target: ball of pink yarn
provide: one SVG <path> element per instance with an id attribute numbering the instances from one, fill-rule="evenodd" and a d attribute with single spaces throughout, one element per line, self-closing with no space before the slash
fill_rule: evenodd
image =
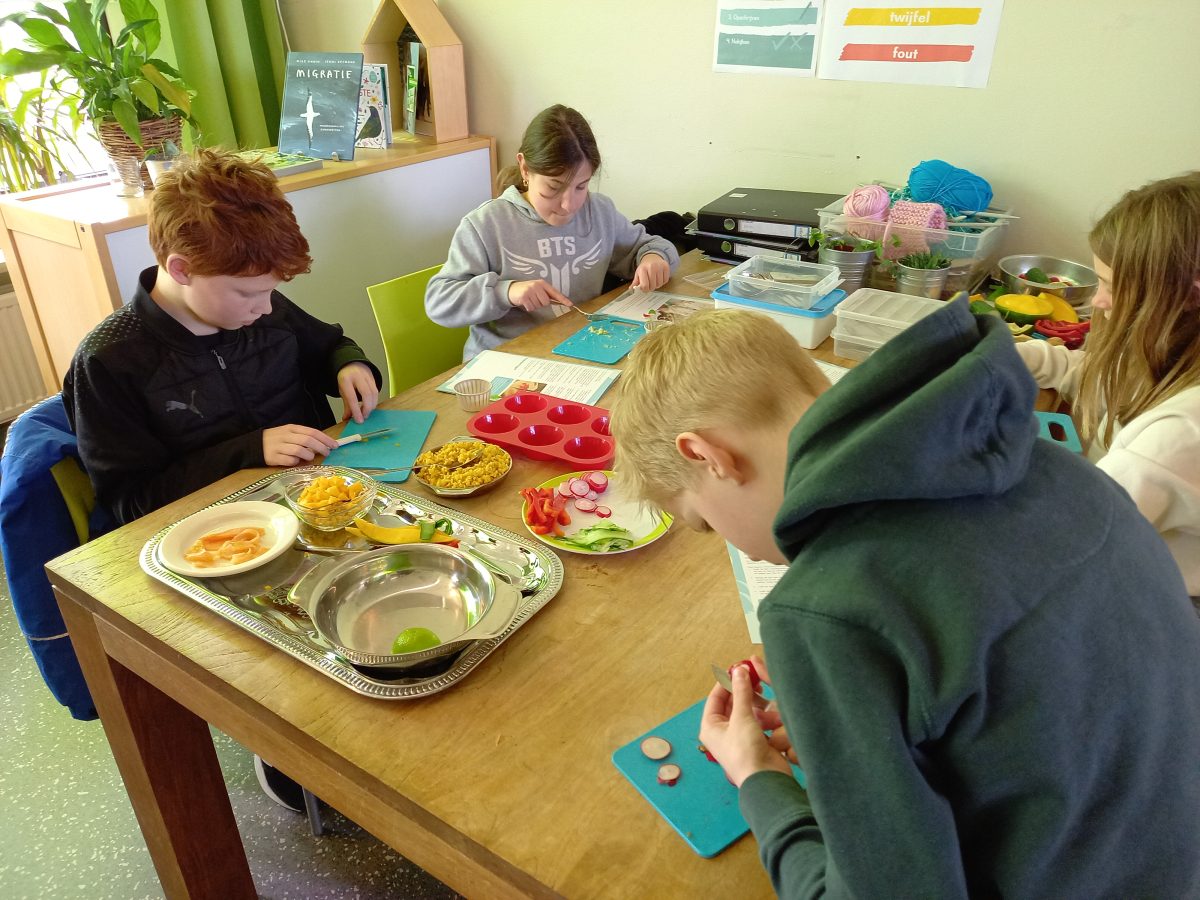
<path id="1" fill-rule="evenodd" d="M 843 207 L 844 214 L 856 217 L 882 221 L 888 211 L 891 201 L 889 192 L 880 185 L 873 184 L 857 188 L 846 197 Z"/>

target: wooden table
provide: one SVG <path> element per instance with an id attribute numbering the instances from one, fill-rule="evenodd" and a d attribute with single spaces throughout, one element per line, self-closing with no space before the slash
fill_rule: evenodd
<path id="1" fill-rule="evenodd" d="M 721 538 L 677 527 L 652 545 L 622 556 L 565 558 L 566 578 L 560 593 L 455 688 L 420 701 L 385 702 L 359 696 L 141 573 L 136 559 L 143 544 L 161 528 L 265 475 L 257 470 L 240 472 L 51 562 L 48 569 L 107 734 L 167 896 L 172 897 L 252 897 L 254 889 L 206 723 L 212 724 L 293 777 L 411 860 L 468 897 L 581 897 L 772 896 L 752 839 L 744 838 L 711 861 L 696 856 L 610 763 L 612 751 L 704 696 L 712 685 L 709 662 L 742 659 L 753 649 Z M 517 457 L 506 484 L 455 506 L 521 534 L 519 487 L 537 484 L 562 468 Z M 438 377 L 389 401 L 387 405 L 438 411 L 429 446 L 462 432 L 466 417 L 450 395 L 435 393 Z M 565 316 L 513 341 L 506 350 L 541 357 L 580 326 L 575 316 Z M 684 271 L 713 266 L 689 254 Z M 677 279 L 668 289 L 699 294 L 699 290 Z M 838 363 L 825 346 L 816 355 Z"/>

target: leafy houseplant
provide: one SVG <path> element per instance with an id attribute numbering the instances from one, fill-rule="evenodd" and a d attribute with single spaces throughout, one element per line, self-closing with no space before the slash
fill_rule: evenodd
<path id="1" fill-rule="evenodd" d="M 159 176 L 165 171 L 173 166 L 175 161 L 180 155 L 180 150 L 174 142 L 168 139 L 163 141 L 159 146 L 151 147 L 146 150 L 144 161 L 151 181 L 156 184 Z"/>
<path id="2" fill-rule="evenodd" d="M 829 233 L 814 230 L 810 237 L 810 243 L 814 242 L 819 246 L 818 261 L 823 264 L 837 266 L 841 277 L 840 288 L 849 294 L 863 286 L 869 268 L 877 256 L 882 259 L 883 245 L 881 241 L 868 239 L 849 234 Z M 899 241 L 893 237 L 893 241 Z"/>
<path id="3" fill-rule="evenodd" d="M 47 76 L 44 72 L 38 83 L 23 88 L 12 77 L 0 76 L 0 190 L 22 191 L 55 183 L 59 174 L 68 167 L 64 155 L 66 148 L 79 149 L 75 137 L 83 119 L 74 98 L 46 90 Z"/>
<path id="4" fill-rule="evenodd" d="M 195 125 L 191 113 L 193 93 L 182 81 L 174 68 L 154 55 L 162 38 L 159 17 L 150 0 L 119 0 L 119 7 L 126 24 L 114 37 L 106 12 L 112 0 L 65 0 L 63 13 L 41 2 L 34 6 L 35 13 L 13 13 L 1 20 L 16 22 L 25 32 L 29 49 L 11 49 L 0 55 L 0 76 L 48 70 L 57 91 L 76 94 L 80 108 L 93 123 L 103 146 L 120 169 L 122 161 L 136 160 L 139 171 L 145 144 L 180 143 L 183 122 Z"/>
<path id="5" fill-rule="evenodd" d="M 894 265 L 898 292 L 907 294 L 940 299 L 948 278 L 951 259 L 936 252 L 911 252 L 895 261 Z"/>

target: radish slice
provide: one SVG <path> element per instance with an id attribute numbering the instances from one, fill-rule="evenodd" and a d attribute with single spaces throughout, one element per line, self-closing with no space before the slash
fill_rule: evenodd
<path id="1" fill-rule="evenodd" d="M 608 477 L 602 472 L 597 471 L 588 473 L 585 477 L 590 487 L 601 493 L 607 489 L 608 485 Z"/>
<path id="2" fill-rule="evenodd" d="M 675 786 L 681 775 L 681 770 L 679 766 L 674 764 L 665 764 L 659 767 L 657 779 L 659 784 L 670 786 Z"/>
<path id="3" fill-rule="evenodd" d="M 595 509 L 595 514 L 601 518 L 608 518 L 612 516 L 612 511 L 609 507 L 603 506 L 597 506 Z"/>
<path id="4" fill-rule="evenodd" d="M 570 483 L 568 482 L 563 482 L 558 485 L 556 492 L 557 494 L 565 498 L 571 498 L 574 496 L 571 490 Z"/>
<path id="5" fill-rule="evenodd" d="M 698 748 L 710 762 L 716 763 L 717 760 L 711 753 L 703 743 L 698 744 Z"/>
<path id="6" fill-rule="evenodd" d="M 595 502 L 586 498 L 580 498 L 574 501 L 575 508 L 581 512 L 588 513 L 595 512 L 597 507 Z"/>
<path id="7" fill-rule="evenodd" d="M 641 742 L 640 747 L 644 755 L 650 759 L 655 760 L 659 760 L 668 756 L 671 752 L 672 748 L 670 743 L 664 739 L 652 736 L 646 738 Z"/>
<path id="8" fill-rule="evenodd" d="M 585 497 L 590 489 L 588 483 L 582 479 L 572 479 L 569 483 L 571 493 L 577 497 Z"/>
<path id="9" fill-rule="evenodd" d="M 594 490 L 589 490 L 586 496 L 587 499 L 593 501 L 597 500 L 600 494 Z"/>

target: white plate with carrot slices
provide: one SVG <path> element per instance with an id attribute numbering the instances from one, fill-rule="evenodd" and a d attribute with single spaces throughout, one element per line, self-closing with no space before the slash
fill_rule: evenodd
<path id="1" fill-rule="evenodd" d="M 162 565 L 178 574 L 195 577 L 222 577 L 247 571 L 275 559 L 291 547 L 299 531 L 299 521 L 291 511 L 279 504 L 261 501 L 243 501 L 220 505 L 203 510 L 177 523 L 163 538 L 158 549 Z"/>
<path id="2" fill-rule="evenodd" d="M 522 517 L 526 527 L 536 538 L 555 549 L 582 554 L 607 554 L 628 552 L 649 544 L 663 536 L 672 524 L 672 517 L 668 514 L 627 498 L 613 480 L 613 471 L 604 470 L 567 473 L 550 479 L 536 487 L 523 490 Z"/>

